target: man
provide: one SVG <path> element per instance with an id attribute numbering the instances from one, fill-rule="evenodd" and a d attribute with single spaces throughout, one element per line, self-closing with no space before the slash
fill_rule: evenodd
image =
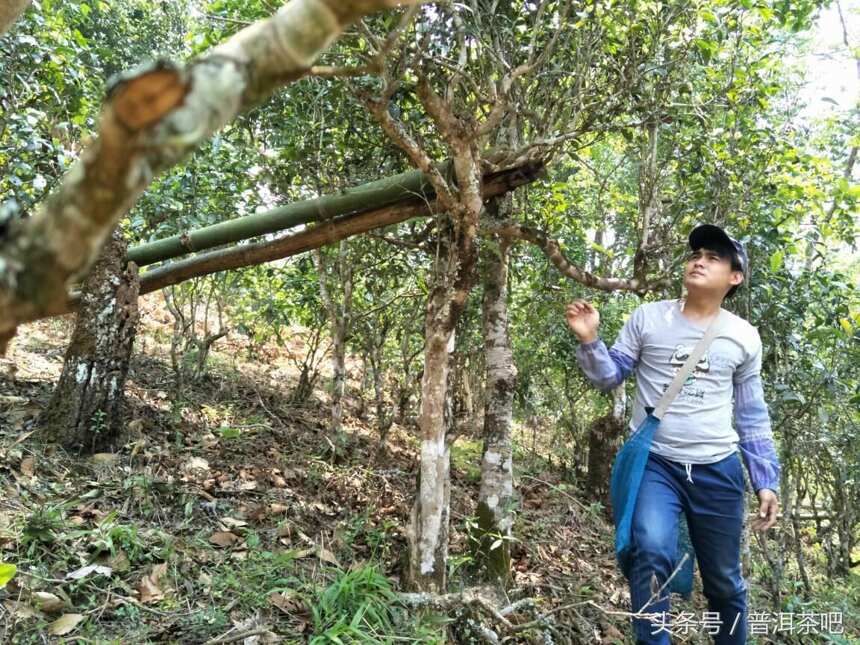
<path id="1" fill-rule="evenodd" d="M 751 527 L 764 532 L 777 521 L 779 468 L 760 376 L 762 347 L 758 331 L 744 319 L 720 308 L 724 298 L 733 296 L 748 274 L 748 257 L 742 245 L 716 225 L 700 225 L 689 234 L 690 253 L 685 268 L 686 298 L 645 303 L 634 310 L 610 350 L 598 336 L 599 314 L 590 303 L 579 299 L 566 307 L 567 322 L 581 343 L 576 353 L 579 364 L 591 382 L 603 392 L 613 389 L 635 370 L 637 378 L 637 391 L 630 428 L 635 430 L 646 416 L 645 407 L 654 406 L 711 322 L 723 310 L 719 331 L 661 420 L 656 431 L 637 498 L 632 527 L 633 563 L 628 577 L 633 613 L 669 612 L 668 578 L 679 563 L 675 562 L 679 514 L 684 511 L 709 607 L 709 614 L 697 617 L 701 630 L 713 634 L 716 645 L 736 645 L 746 643 L 747 586 L 740 569 L 740 547 L 743 524 L 744 475 L 738 452 L 739 448 L 759 502 L 759 512 Z M 668 615 L 665 621 L 634 617 L 633 626 L 637 644 L 669 644 Z M 735 431 L 732 427 L 732 397 L 734 401 Z"/>

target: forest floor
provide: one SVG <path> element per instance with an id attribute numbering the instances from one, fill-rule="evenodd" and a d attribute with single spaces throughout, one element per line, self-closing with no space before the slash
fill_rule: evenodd
<path id="1" fill-rule="evenodd" d="M 344 434 L 338 437 L 327 431 L 329 413 L 322 390 L 301 407 L 289 403 L 292 373 L 281 349 L 271 348 L 264 361 L 243 360 L 241 341 L 229 336 L 215 345 L 208 373 L 192 387 L 176 391 L 169 358 L 169 326 L 162 310 L 153 307 L 145 313 L 127 388 L 129 409 L 128 431 L 118 452 L 81 458 L 38 443 L 32 435 L 33 420 L 46 403 L 60 370 L 70 328 L 68 320 L 48 320 L 25 327 L 14 342 L 10 357 L 17 370 L 0 378 L 0 561 L 17 565 L 17 574 L 0 593 L 0 639 L 3 643 L 74 642 L 160 643 L 373 642 L 444 642 L 445 617 L 407 611 L 396 599 L 406 543 L 405 533 L 414 492 L 417 443 L 412 430 L 395 426 L 383 446 L 354 396 L 350 398 Z M 538 452 L 519 448 L 515 458 L 520 505 L 513 544 L 514 584 L 499 606 L 515 604 L 505 623 L 486 611 L 482 619 L 508 643 L 630 643 L 627 587 L 614 562 L 611 525 L 601 504 L 593 502 Z M 480 441 L 461 436 L 452 451 L 450 591 L 475 588 L 467 538 L 479 484 Z M 706 611 L 697 573 L 693 601 L 673 600 L 673 611 Z M 709 642 L 700 633 L 675 642 Z M 458 642 L 470 642 L 460 621 Z"/>

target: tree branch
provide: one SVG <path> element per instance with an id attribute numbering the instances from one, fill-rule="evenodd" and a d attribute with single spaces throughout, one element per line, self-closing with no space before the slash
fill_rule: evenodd
<path id="1" fill-rule="evenodd" d="M 421 199 L 411 199 L 394 205 L 333 219 L 301 232 L 269 241 L 236 246 L 201 254 L 188 259 L 162 266 L 143 275 L 140 290 L 141 295 L 195 277 L 221 271 L 259 264 L 291 256 L 356 235 L 418 217 L 428 216 L 434 211 L 433 205 Z M 490 175 L 485 178 L 483 189 L 484 198 L 493 197 L 535 180 L 541 170 L 541 166 L 528 166 Z"/>
<path id="2" fill-rule="evenodd" d="M 544 232 L 532 227 L 511 224 L 500 228 L 497 232 L 503 236 L 527 241 L 539 247 L 562 275 L 586 286 L 606 291 L 631 291 L 640 295 L 652 290 L 670 286 L 671 281 L 667 276 L 654 281 L 646 281 L 635 278 L 628 279 L 622 278 L 600 277 L 580 268 L 567 259 L 561 251 L 559 243 L 549 238 Z"/>
<path id="3" fill-rule="evenodd" d="M 445 209 L 453 210 L 457 206 L 457 201 L 450 189 L 447 181 L 442 175 L 438 167 L 418 143 L 407 131 L 404 125 L 392 117 L 388 109 L 389 102 L 385 98 L 379 99 L 358 95 L 360 99 L 377 120 L 385 133 L 393 142 L 405 152 L 415 166 L 426 174 L 436 192 L 437 198 Z"/>

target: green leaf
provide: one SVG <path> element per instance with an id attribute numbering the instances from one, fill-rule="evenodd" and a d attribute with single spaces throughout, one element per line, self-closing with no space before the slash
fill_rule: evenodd
<path id="1" fill-rule="evenodd" d="M 784 253 L 781 251 L 777 251 L 771 255 L 770 262 L 770 268 L 771 272 L 776 273 L 782 267 L 784 259 Z"/>
<path id="2" fill-rule="evenodd" d="M 237 428 L 225 426 L 218 427 L 216 430 L 222 438 L 227 439 L 235 439 L 241 436 L 241 430 Z"/>
<path id="3" fill-rule="evenodd" d="M 0 563 L 0 589 L 5 588 L 9 581 L 13 579 L 17 572 L 17 568 L 15 564 Z"/>

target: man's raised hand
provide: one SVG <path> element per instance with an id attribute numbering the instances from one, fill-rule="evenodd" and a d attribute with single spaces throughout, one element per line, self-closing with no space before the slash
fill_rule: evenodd
<path id="1" fill-rule="evenodd" d="M 599 313 L 591 304 L 584 300 L 579 299 L 567 305 L 565 314 L 567 322 L 572 331 L 576 334 L 580 342 L 590 342 L 596 339 L 598 335 L 599 319 Z"/>

